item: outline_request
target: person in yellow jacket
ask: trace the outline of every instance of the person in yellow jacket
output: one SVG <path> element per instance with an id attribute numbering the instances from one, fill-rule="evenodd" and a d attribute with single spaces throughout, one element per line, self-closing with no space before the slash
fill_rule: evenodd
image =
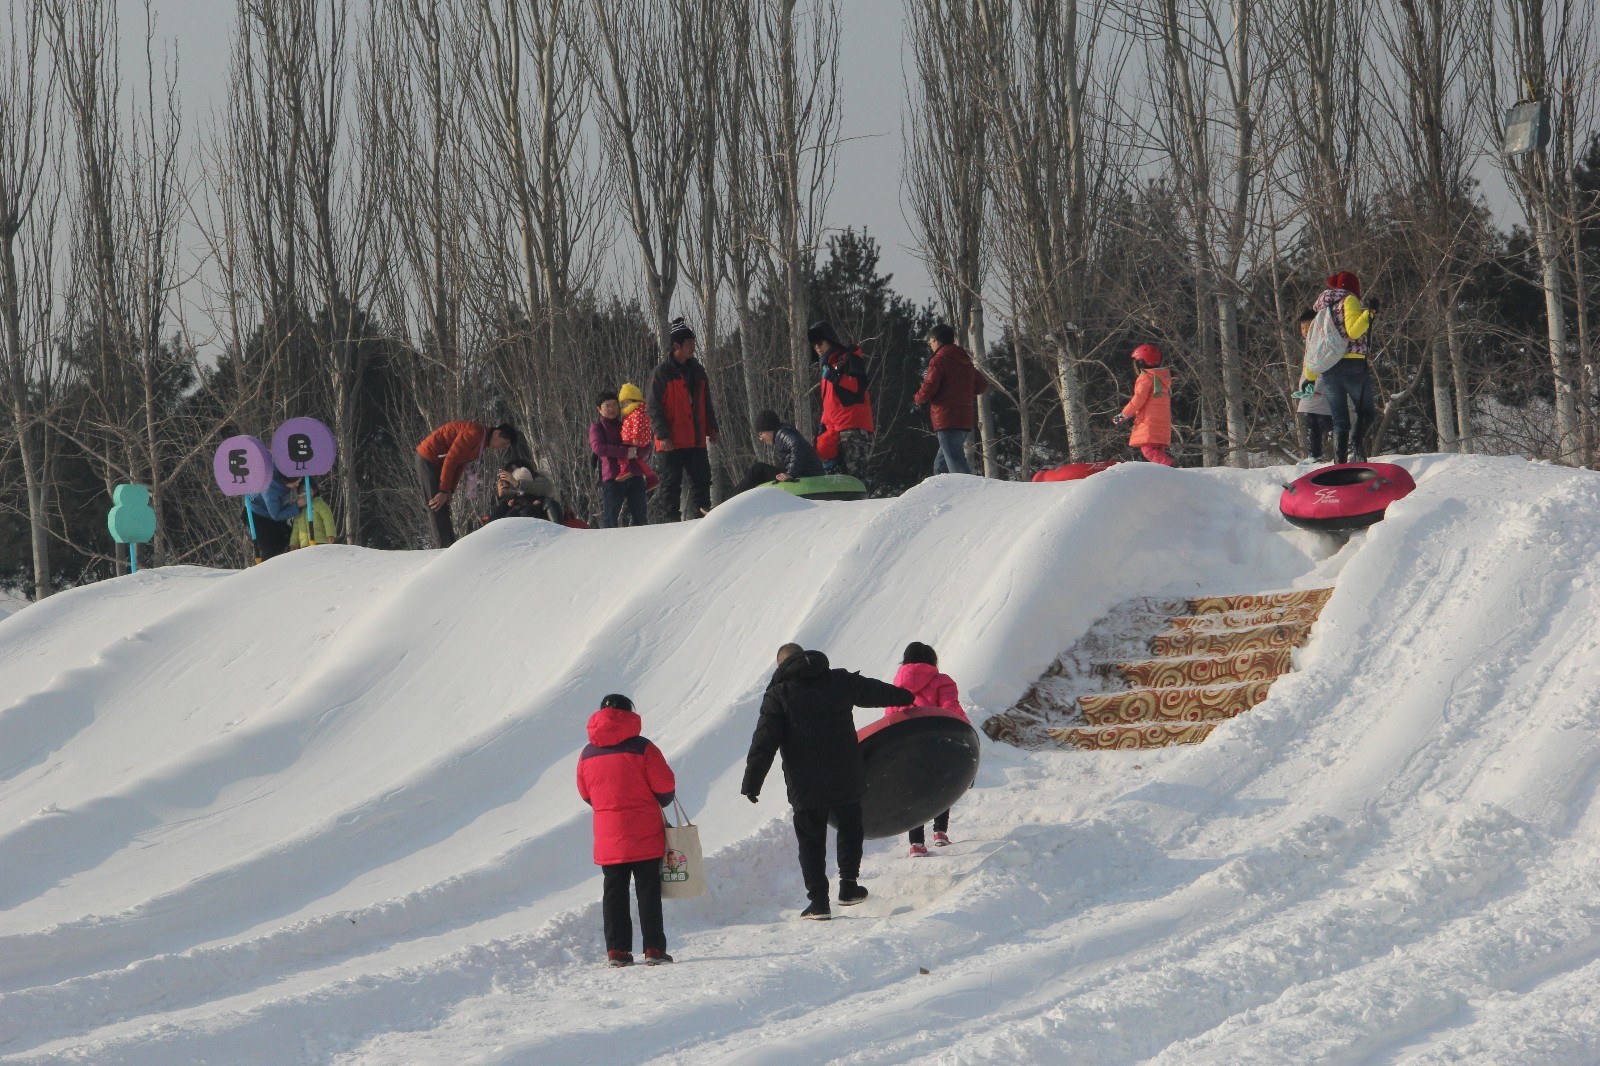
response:
<path id="1" fill-rule="evenodd" d="M 310 529 L 314 536 L 308 537 L 307 513 L 304 507 L 303 494 L 300 498 L 301 509 L 292 522 L 289 547 L 293 550 L 308 546 L 313 543 L 322 544 L 333 543 L 336 536 L 336 527 L 331 509 L 324 499 L 313 494 L 311 512 L 311 524 Z"/>
<path id="2" fill-rule="evenodd" d="M 1369 366 L 1370 338 L 1373 309 L 1362 303 L 1360 278 L 1351 272 L 1341 271 L 1327 278 L 1327 286 L 1311 307 L 1315 313 L 1327 308 L 1334 323 L 1346 340 L 1346 355 L 1319 376 L 1331 410 L 1335 460 L 1340 464 L 1352 459 L 1359 463 L 1367 461 L 1368 437 L 1376 418 L 1375 390 Z M 1352 431 L 1350 409 L 1353 405 L 1356 415 Z M 1312 382 L 1319 379 L 1308 371 L 1306 378 Z"/>

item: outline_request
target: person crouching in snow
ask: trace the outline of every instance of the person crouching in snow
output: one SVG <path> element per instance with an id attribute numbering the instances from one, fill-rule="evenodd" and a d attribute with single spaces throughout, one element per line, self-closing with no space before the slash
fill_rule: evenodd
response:
<path id="1" fill-rule="evenodd" d="M 627 695 L 610 694 L 588 721 L 589 744 L 584 748 L 577 766 L 577 787 L 580 797 L 594 809 L 594 862 L 602 867 L 604 934 L 610 966 L 631 966 L 633 935 L 628 896 L 630 878 L 636 892 L 646 966 L 674 961 L 667 953 L 661 902 L 660 865 L 667 849 L 662 811 L 675 796 L 675 777 L 659 749 L 640 734 L 642 722 Z"/>
<path id="2" fill-rule="evenodd" d="M 1162 366 L 1163 354 L 1155 345 L 1143 344 L 1134 349 L 1130 357 L 1139 369 L 1132 398 L 1121 412 L 1112 420 L 1117 426 L 1131 417 L 1135 422 L 1129 441 L 1130 447 L 1138 447 L 1147 461 L 1171 467 L 1176 465 L 1167 450 L 1171 441 L 1171 417 L 1170 408 L 1171 372 Z"/>
<path id="3" fill-rule="evenodd" d="M 885 717 L 901 714 L 915 707 L 934 707 L 953 712 L 965 722 L 970 722 L 959 700 L 958 688 L 953 679 L 938 670 L 937 652 L 930 646 L 921 642 L 911 642 L 904 650 L 902 663 L 892 683 L 914 694 L 913 704 L 886 709 Z M 947 834 L 950 812 L 946 810 L 933 819 L 933 843 L 940 848 L 951 843 Z M 928 855 L 924 827 L 919 825 L 909 832 L 910 857 L 924 857 Z"/>

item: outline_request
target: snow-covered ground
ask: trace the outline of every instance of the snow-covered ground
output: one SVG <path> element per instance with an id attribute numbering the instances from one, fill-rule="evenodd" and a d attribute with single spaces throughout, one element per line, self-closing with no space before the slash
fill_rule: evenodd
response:
<path id="1" fill-rule="evenodd" d="M 57 595 L 0 623 L 0 1054 L 6 1061 L 124 1063 L 1132 1063 L 1592 1063 L 1600 1060 L 1600 601 L 1600 475 L 1509 459 L 1413 457 L 1417 491 L 1349 545 L 1288 527 L 1275 512 L 1284 471 L 1193 471 L 1130 463 L 1080 483 L 1023 486 L 945 475 L 891 501 L 815 504 L 772 491 L 748 494 L 687 525 L 584 533 L 529 520 L 499 522 L 443 553 L 316 547 L 241 573 L 162 568 Z M 1026 753 L 987 741 L 977 786 L 954 810 L 951 848 L 913 861 L 900 840 L 869 842 L 863 874 L 871 900 L 823 924 L 795 920 L 804 900 L 779 783 L 754 807 L 737 794 L 744 753 L 776 646 L 795 639 L 850 668 L 889 678 L 908 640 L 933 643 L 978 720 L 1008 707 L 1053 660 L 1117 605 L 1136 597 L 1332 586 L 1338 591 L 1266 702 L 1193 747 L 1109 753 Z M 605 968 L 588 815 L 571 784 L 588 714 L 608 691 L 628 692 L 672 765 L 708 850 L 712 895 L 666 906 L 672 967 Z"/>

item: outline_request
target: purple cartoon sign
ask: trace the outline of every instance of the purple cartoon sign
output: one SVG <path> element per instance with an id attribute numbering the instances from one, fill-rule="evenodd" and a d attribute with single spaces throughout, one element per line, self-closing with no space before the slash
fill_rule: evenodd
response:
<path id="1" fill-rule="evenodd" d="M 336 445 L 333 433 L 324 423 L 308 416 L 288 420 L 279 426 L 273 436 L 271 453 L 278 470 L 292 477 L 322 476 L 333 468 L 336 456 Z"/>
<path id="2" fill-rule="evenodd" d="M 266 445 L 254 436 L 239 435 L 227 439 L 219 446 L 213 461 L 213 472 L 216 481 L 224 496 L 239 496 L 264 492 L 270 483 L 272 476 L 272 457 Z"/>

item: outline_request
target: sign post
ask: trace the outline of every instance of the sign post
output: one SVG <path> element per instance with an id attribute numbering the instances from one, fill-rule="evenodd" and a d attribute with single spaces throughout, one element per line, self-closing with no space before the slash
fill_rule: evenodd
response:
<path id="1" fill-rule="evenodd" d="M 151 542 L 156 532 L 157 517 L 150 505 L 150 493 L 146 486 L 122 483 L 113 489 L 113 506 L 108 515 L 108 529 L 114 541 L 129 547 L 130 572 L 137 573 L 137 544 Z"/>
<path id="2" fill-rule="evenodd" d="M 238 435 L 223 441 L 214 456 L 213 471 L 217 485 L 224 495 L 245 497 L 244 506 L 255 562 L 261 561 L 256 551 L 256 533 L 253 513 L 249 506 L 247 496 L 264 492 L 270 486 L 273 470 L 271 453 L 265 444 L 253 435 Z"/>
<path id="3" fill-rule="evenodd" d="M 304 477 L 304 487 L 308 545 L 315 545 L 315 527 L 310 477 L 324 475 L 333 469 L 337 451 L 336 441 L 331 429 L 318 420 L 307 416 L 288 420 L 279 426 L 273 435 L 271 456 L 280 472 Z"/>

